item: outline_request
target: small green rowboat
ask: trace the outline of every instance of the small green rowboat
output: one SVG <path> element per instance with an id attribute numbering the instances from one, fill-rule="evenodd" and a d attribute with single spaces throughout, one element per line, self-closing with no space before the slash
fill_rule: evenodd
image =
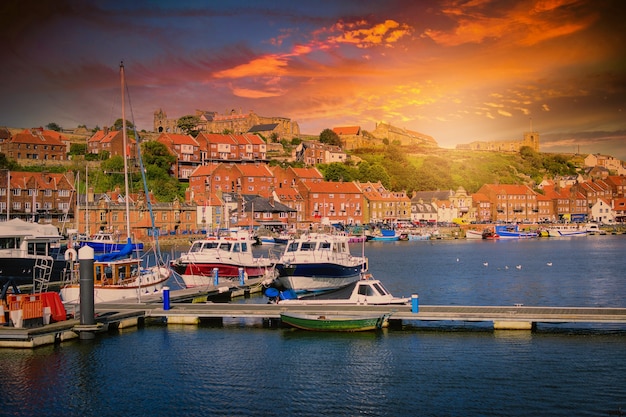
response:
<path id="1" fill-rule="evenodd" d="M 306 330 L 317 331 L 342 332 L 349 332 L 366 331 L 379 329 L 386 327 L 390 313 L 382 314 L 378 313 L 371 315 L 340 315 L 295 313 L 281 312 L 281 319 L 282 322 L 294 327 Z"/>

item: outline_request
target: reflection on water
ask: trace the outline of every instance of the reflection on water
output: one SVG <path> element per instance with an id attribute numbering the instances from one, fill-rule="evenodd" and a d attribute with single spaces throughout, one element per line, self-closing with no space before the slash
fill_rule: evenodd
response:
<path id="1" fill-rule="evenodd" d="M 353 416 L 357 415 L 378 416 L 538 416 L 605 415 L 626 405 L 626 331 L 600 327 L 540 326 L 536 332 L 496 331 L 473 324 L 450 326 L 362 333 L 317 333 L 281 328 L 263 328 L 259 321 L 228 319 L 224 327 L 151 325 L 100 336 L 94 341 L 73 341 L 34 350 L 0 350 L 0 415 L 37 416 L 41 415 L 156 416 L 187 415 L 263 416 Z M 423 242 L 367 243 L 365 247 L 372 271 L 396 296 L 419 292 L 423 304 L 493 304 L 623 306 L 624 282 L 620 257 L 626 248 L 623 236 L 574 239 L 495 242 Z"/>

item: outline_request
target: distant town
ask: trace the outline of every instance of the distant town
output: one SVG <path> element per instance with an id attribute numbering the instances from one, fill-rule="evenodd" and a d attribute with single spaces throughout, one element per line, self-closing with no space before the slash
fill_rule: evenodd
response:
<path id="1" fill-rule="evenodd" d="M 554 176 L 534 185 L 490 183 L 471 193 L 460 186 L 449 190 L 390 190 L 380 181 L 327 181 L 316 165 L 358 163 L 352 154 L 355 149 L 390 144 L 437 148 L 436 140 L 427 135 L 380 123 L 370 132 L 358 126 L 342 126 L 328 129 L 335 140 L 327 141 L 301 134 L 297 123 L 287 118 L 258 116 L 254 112 L 244 113 L 233 111 L 221 115 L 215 112 L 199 111 L 186 118 L 192 125 L 181 123 L 182 118 L 169 119 L 163 109 L 154 112 L 153 132 L 141 132 L 141 142 L 152 141 L 163 145 L 174 159 L 167 173 L 185 187 L 184 196 L 158 202 L 153 194 L 136 191 L 125 197 L 118 187 L 98 194 L 84 182 L 86 169 L 99 170 L 99 161 L 119 156 L 135 162 L 138 157 L 136 140 L 128 138 L 128 149 L 124 150 L 122 129 L 109 128 L 89 130 L 83 127 L 70 131 L 47 128 L 0 128 L 0 155 L 7 164 L 0 172 L 0 220 L 18 218 L 56 225 L 61 231 L 76 230 L 81 233 L 124 231 L 126 197 L 130 200 L 132 234 L 140 240 L 154 233 L 147 202 L 151 203 L 155 225 L 160 235 L 190 235 L 234 227 L 294 232 L 317 229 L 329 225 L 396 227 L 400 225 L 429 226 L 444 224 L 507 223 L 533 224 L 565 222 L 596 222 L 607 225 L 622 223 L 626 220 L 626 168 L 623 162 L 608 155 L 588 154 L 576 175 Z M 492 142 L 474 142 L 456 147 L 466 151 L 515 153 L 524 148 L 539 152 L 539 132 L 524 132 L 519 140 Z M 11 169 L 15 167 L 44 166 L 39 170 Z M 65 171 L 45 167 L 68 167 Z M 292 145 L 286 150 L 286 141 Z"/>

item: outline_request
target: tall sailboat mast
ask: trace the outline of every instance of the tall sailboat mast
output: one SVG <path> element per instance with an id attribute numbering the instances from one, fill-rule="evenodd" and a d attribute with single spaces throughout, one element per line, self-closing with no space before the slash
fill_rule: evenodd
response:
<path id="1" fill-rule="evenodd" d="M 127 130 L 125 112 L 125 87 L 124 66 L 123 61 L 120 64 L 121 90 L 121 96 L 122 102 L 121 106 L 122 118 L 122 125 L 124 157 L 124 165 L 125 197 L 126 225 L 127 239 L 130 239 L 130 218 L 129 195 L 128 170 L 128 159 L 131 155 L 127 155 L 128 150 L 127 139 Z"/>

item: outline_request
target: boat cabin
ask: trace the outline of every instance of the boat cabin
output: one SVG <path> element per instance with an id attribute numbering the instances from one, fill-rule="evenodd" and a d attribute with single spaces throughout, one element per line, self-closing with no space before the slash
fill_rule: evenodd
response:
<path id="1" fill-rule="evenodd" d="M 193 243 L 188 252 L 191 253 L 200 253 L 206 251 L 220 250 L 226 252 L 230 252 L 237 253 L 250 251 L 249 241 L 234 239 L 226 238 L 222 238 L 220 239 L 204 239 L 193 242 Z"/>
<path id="2" fill-rule="evenodd" d="M 119 285 L 126 282 L 135 280 L 139 275 L 141 268 L 140 264 L 141 260 L 139 259 L 126 259 L 126 260 L 107 262 L 94 262 L 94 285 Z"/>

